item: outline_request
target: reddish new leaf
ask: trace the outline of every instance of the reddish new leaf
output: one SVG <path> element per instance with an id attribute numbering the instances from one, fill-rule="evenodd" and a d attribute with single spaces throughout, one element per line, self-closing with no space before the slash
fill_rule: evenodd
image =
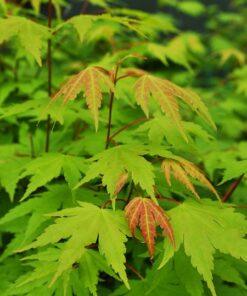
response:
<path id="1" fill-rule="evenodd" d="M 153 257 L 155 249 L 156 226 L 159 225 L 163 231 L 163 235 L 168 237 L 172 245 L 175 246 L 173 231 L 171 226 L 168 220 L 168 218 L 165 214 L 163 209 L 148 198 L 137 197 L 128 203 L 125 209 L 125 214 L 128 221 L 129 225 L 132 235 L 134 235 L 137 227 L 139 225 L 142 235 L 148 247 L 149 253 L 151 258 Z"/>
<path id="2" fill-rule="evenodd" d="M 99 109 L 101 106 L 103 95 L 104 87 L 108 90 L 114 91 L 114 86 L 110 78 L 109 72 L 103 68 L 94 66 L 85 69 L 81 71 L 77 74 L 71 77 L 61 88 L 53 97 L 53 101 L 62 96 L 63 97 L 64 104 L 70 100 L 74 100 L 83 89 L 86 100 L 87 105 L 91 112 L 94 118 L 96 131 L 98 129 L 98 125 Z"/>

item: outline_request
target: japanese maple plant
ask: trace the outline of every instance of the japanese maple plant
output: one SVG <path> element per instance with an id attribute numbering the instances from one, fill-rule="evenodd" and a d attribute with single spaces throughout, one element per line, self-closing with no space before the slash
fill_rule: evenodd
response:
<path id="1" fill-rule="evenodd" d="M 105 1 L 91 1 L 101 7 L 100 14 L 87 14 L 87 6 L 83 7 L 82 13 L 65 20 L 61 17 L 62 2 L 50 0 L 43 5 L 47 14 L 40 14 L 40 1 L 31 1 L 34 10 L 19 7 L 14 4 L 3 2 L 0 23 L 0 40 L 4 49 L 10 49 L 2 63 L 7 65 L 4 73 L 8 81 L 13 81 L 8 93 L 16 96 L 16 100 L 2 106 L 1 113 L 6 126 L 18 126 L 17 139 L 0 150 L 4 157 L 0 164 L 1 171 L 0 178 L 1 184 L 10 200 L 0 221 L 0 226 L 8 242 L 1 255 L 1 273 L 12 273 L 11 277 L 4 276 L 0 288 L 5 295 L 196 295 L 217 294 L 226 281 L 244 287 L 243 283 L 233 266 L 247 260 L 245 235 L 246 223 L 243 214 L 233 205 L 226 203 L 243 176 L 218 194 L 214 177 L 205 170 L 203 150 L 217 133 L 217 129 L 199 89 L 200 80 L 195 91 L 191 85 L 175 83 L 165 67 L 160 71 L 154 71 L 148 66 L 148 59 L 152 53 L 166 65 L 168 60 L 191 71 L 191 65 L 178 52 L 180 46 L 166 45 L 166 57 L 160 58 L 164 49 L 158 43 L 163 33 L 179 34 L 168 18 L 128 9 L 110 8 Z M 224 273 L 224 268 L 235 274 L 236 280 Z M 222 182 L 232 179 L 225 177 Z"/>

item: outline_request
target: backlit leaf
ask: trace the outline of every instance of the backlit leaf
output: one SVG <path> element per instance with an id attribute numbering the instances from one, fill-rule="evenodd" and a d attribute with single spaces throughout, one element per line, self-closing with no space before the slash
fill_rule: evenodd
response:
<path id="1" fill-rule="evenodd" d="M 120 277 L 128 288 L 129 285 L 125 270 L 125 257 L 124 255 L 126 251 L 125 244 L 127 240 L 128 229 L 122 212 L 102 209 L 89 203 L 80 203 L 80 207 L 70 208 L 52 214 L 52 216 L 57 217 L 55 223 L 47 227 L 43 233 L 32 243 L 19 251 L 29 250 L 28 249 L 40 247 L 58 242 L 62 239 L 68 239 L 60 255 L 57 269 L 52 282 L 53 283 L 61 276 L 64 271 L 71 267 L 71 265 L 82 257 L 85 251 L 85 247 L 96 242 L 98 240 L 100 253 L 105 257 L 107 262 Z"/>
<path id="2" fill-rule="evenodd" d="M 218 193 L 197 166 L 190 162 L 180 157 L 175 156 L 174 159 L 167 159 L 163 160 L 161 167 L 164 173 L 167 182 L 171 187 L 171 175 L 180 182 L 199 199 L 200 198 L 193 185 L 189 177 L 199 181 L 202 185 L 206 187 L 219 199 Z"/>
<path id="3" fill-rule="evenodd" d="M 0 43 L 3 43 L 5 41 L 9 41 L 12 37 L 17 37 L 20 44 L 30 55 L 32 55 L 39 65 L 41 66 L 41 50 L 43 46 L 45 41 L 49 38 L 50 34 L 47 28 L 23 17 L 15 16 L 11 16 L 4 19 L 0 19 Z"/>
<path id="4" fill-rule="evenodd" d="M 151 259 L 154 255 L 155 247 L 156 229 L 156 225 L 159 225 L 163 231 L 163 235 L 168 237 L 171 243 L 174 247 L 175 243 L 173 235 L 173 231 L 169 223 L 168 218 L 165 214 L 163 209 L 148 198 L 136 197 L 132 200 L 131 200 L 125 208 L 125 214 L 128 221 L 131 232 L 134 236 L 137 225 L 141 228 L 142 235 L 148 247 L 149 252 Z"/>
<path id="5" fill-rule="evenodd" d="M 146 190 L 147 194 L 154 198 L 154 177 L 153 168 L 150 162 L 149 162 L 141 155 L 144 154 L 142 147 L 138 147 L 127 145 L 122 145 L 117 147 L 111 148 L 96 155 L 92 158 L 92 163 L 87 171 L 85 176 L 79 183 L 76 188 L 98 177 L 102 176 L 102 185 L 107 186 L 107 190 L 113 199 L 120 179 L 124 174 L 128 173 L 129 177 L 133 180 L 134 184 L 139 185 L 144 190 Z"/>
<path id="6" fill-rule="evenodd" d="M 92 113 L 94 119 L 96 131 L 98 128 L 98 110 L 101 105 L 103 97 L 103 87 L 105 87 L 109 90 L 114 91 L 114 87 L 112 82 L 107 71 L 102 68 L 98 67 L 88 67 L 77 74 L 71 77 L 61 88 L 53 97 L 53 100 L 55 100 L 62 96 L 63 98 L 63 102 L 65 103 L 70 100 L 74 100 L 83 89 L 84 93 L 88 107 Z"/>

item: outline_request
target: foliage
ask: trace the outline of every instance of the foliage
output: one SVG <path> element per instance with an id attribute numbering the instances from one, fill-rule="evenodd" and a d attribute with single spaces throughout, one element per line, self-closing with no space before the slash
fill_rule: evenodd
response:
<path id="1" fill-rule="evenodd" d="M 156 224 L 160 226 L 163 230 L 163 234 L 168 236 L 172 244 L 174 245 L 173 231 L 168 221 L 168 219 L 164 213 L 163 209 L 155 204 L 154 202 L 149 199 L 145 198 L 136 197 L 130 202 L 128 204 L 125 209 L 125 214 L 127 218 L 129 223 L 129 227 L 133 235 L 135 234 L 135 230 L 138 224 L 142 232 L 143 237 L 148 247 L 151 258 L 152 258 L 154 254 L 156 231 Z"/>
<path id="2" fill-rule="evenodd" d="M 246 233 L 247 227 L 245 216 L 247 158 L 246 127 L 247 66 L 246 61 L 246 2 L 239 0 L 218 2 L 161 0 L 148 2 L 153 13 L 139 9 L 137 0 L 134 6 L 121 1 L 101 0 L 83 1 L 82 6 L 74 9 L 75 2 L 55 0 L 43 1 L 37 0 L 16 2 L 0 0 L 0 118 L 1 122 L 0 157 L 0 189 L 1 193 L 0 222 L 0 290 L 2 296 L 19 295 L 65 296 L 82 295 L 185 295 L 197 296 L 206 295 L 246 295 Z"/>

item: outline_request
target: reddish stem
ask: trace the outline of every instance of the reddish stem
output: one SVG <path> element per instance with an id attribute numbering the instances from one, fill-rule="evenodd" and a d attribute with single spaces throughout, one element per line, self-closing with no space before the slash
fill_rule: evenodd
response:
<path id="1" fill-rule="evenodd" d="M 105 149 L 108 149 L 110 142 L 110 136 L 112 121 L 112 113 L 114 97 L 114 91 L 110 90 L 110 94 L 109 109 L 108 121 L 107 132 L 106 140 Z M 117 81 L 117 77 L 119 66 L 119 64 L 117 64 L 115 70 L 113 74 L 112 81 L 115 87 Z"/>
<path id="2" fill-rule="evenodd" d="M 145 117 L 141 117 L 141 118 L 135 120 L 125 125 L 119 129 L 110 136 L 109 141 L 112 141 L 113 138 L 123 131 L 129 128 L 130 127 L 131 127 L 144 121 L 145 121 L 149 120 Z"/>
<path id="3" fill-rule="evenodd" d="M 101 206 L 101 208 L 106 208 L 107 205 L 112 203 L 112 199 L 109 199 L 105 201 Z M 124 199 L 118 198 L 114 199 L 117 201 L 121 201 L 126 203 L 127 201 Z"/>
<path id="4" fill-rule="evenodd" d="M 181 204 L 181 202 L 173 198 L 163 197 L 161 195 L 157 195 L 156 197 L 157 199 L 166 201 L 178 204 Z"/>
<path id="5" fill-rule="evenodd" d="M 131 270 L 135 275 L 136 273 L 136 275 L 139 279 L 144 280 L 144 277 L 130 264 L 126 262 L 125 264 L 127 268 Z"/>
<path id="6" fill-rule="evenodd" d="M 229 201 L 228 200 L 236 189 L 240 183 L 244 176 L 244 174 L 241 175 L 241 176 L 234 181 L 232 183 L 229 187 L 222 199 L 222 203 L 223 202 Z"/>

